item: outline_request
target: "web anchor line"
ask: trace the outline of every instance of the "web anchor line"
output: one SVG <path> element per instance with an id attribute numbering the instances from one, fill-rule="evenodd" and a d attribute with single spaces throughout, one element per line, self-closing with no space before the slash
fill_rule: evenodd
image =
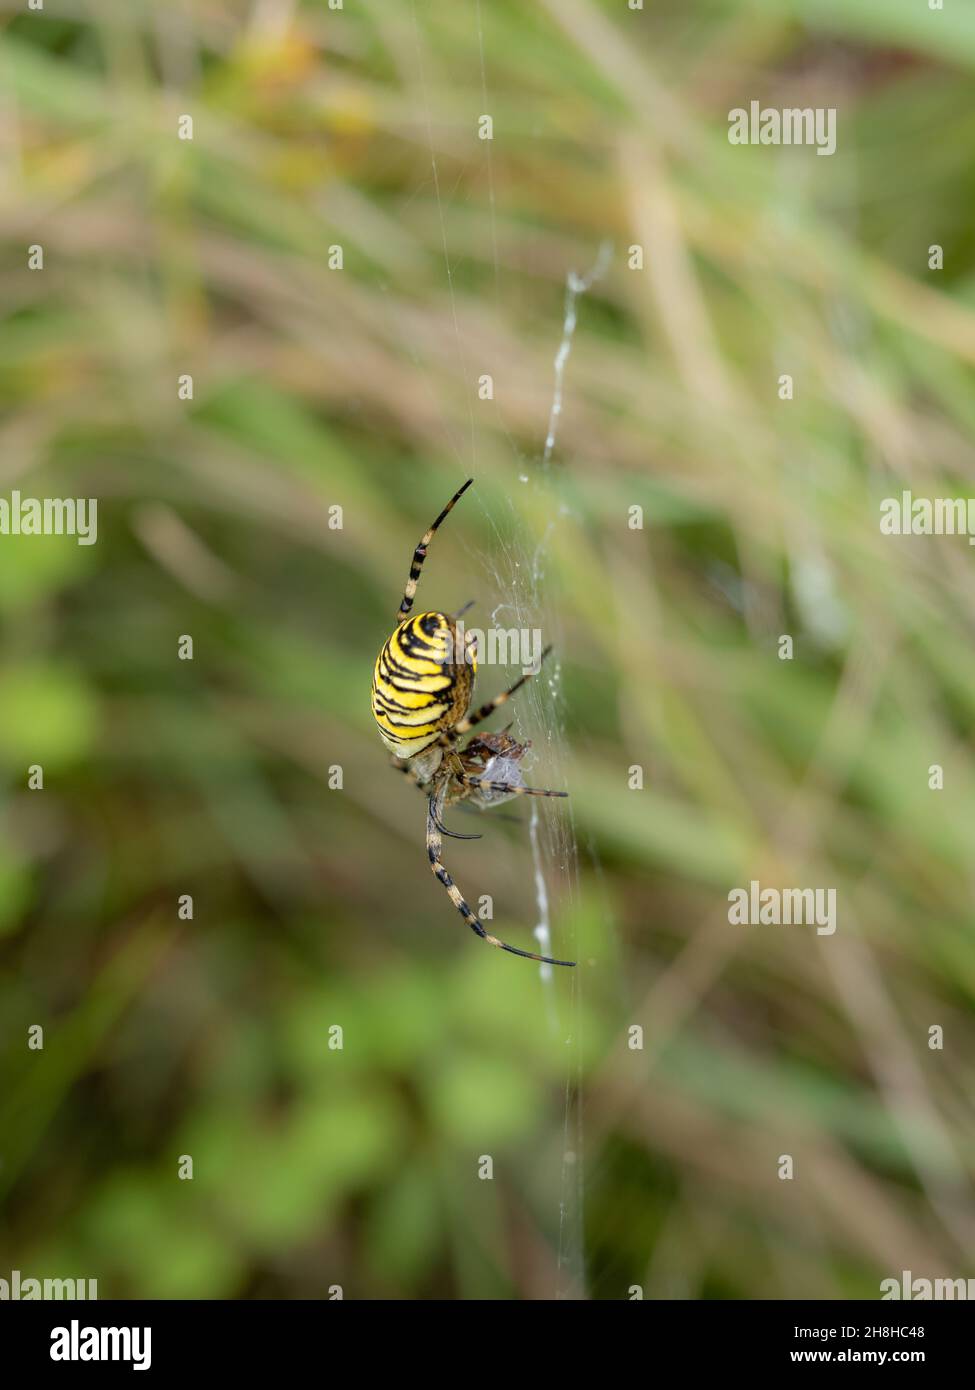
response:
<path id="1" fill-rule="evenodd" d="M 581 276 L 574 270 L 569 271 L 567 276 L 562 339 L 554 360 L 554 390 L 543 456 L 543 464 L 549 464 L 555 445 L 558 422 L 562 412 L 565 367 L 569 357 L 577 322 L 577 301 L 580 295 L 587 293 L 595 282 L 605 274 L 612 254 L 612 243 L 607 240 L 601 244 L 596 260 L 586 275 Z"/>

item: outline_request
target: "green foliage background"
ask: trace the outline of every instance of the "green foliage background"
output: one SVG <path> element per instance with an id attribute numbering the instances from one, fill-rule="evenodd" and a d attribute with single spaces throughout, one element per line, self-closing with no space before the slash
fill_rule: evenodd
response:
<path id="1" fill-rule="evenodd" d="M 5 0 L 0 54 L 3 270 L 0 492 L 99 498 L 99 543 L 0 536 L 0 932 L 0 1273 L 98 1278 L 102 1297 L 327 1297 L 463 1298 L 646 1297 L 874 1297 L 887 1275 L 970 1276 L 973 1242 L 973 758 L 975 586 L 965 540 L 881 537 L 881 497 L 972 493 L 974 14 L 912 0 L 619 0 L 348 0 L 339 12 L 321 0 L 47 1 L 42 14 Z M 478 483 L 436 541 L 420 593 L 425 606 L 453 607 L 476 594 L 480 621 L 506 596 L 506 565 L 545 539 L 544 605 L 558 629 L 565 739 L 539 749 L 533 782 L 564 772 L 580 847 L 578 882 L 556 871 L 562 809 L 545 806 L 558 953 L 574 945 L 583 963 L 548 996 L 533 967 L 477 945 L 427 872 L 417 794 L 389 771 L 368 710 L 368 681 L 419 533 L 469 471 Z M 449 852 L 467 894 L 495 893 L 498 933 L 526 945 L 536 909 L 525 819 Z M 750 880 L 838 889 L 839 931 L 728 926 L 726 893 Z M 728 145 L 727 113 L 750 102 L 838 108 L 838 152 Z M 608 238 L 614 261 L 581 305 L 555 459 L 540 469 L 567 270 L 585 271 Z M 518 728 L 545 729 L 544 706 L 527 704 Z M 505 673 L 484 669 L 478 694 L 499 689 Z M 44 792 L 25 789 L 33 763 L 44 764 Z M 194 920 L 177 920 L 179 894 L 193 893 Z M 475 382 L 492 374 L 496 400 L 477 400 Z M 779 634 L 794 635 L 795 660 L 778 660 Z M 181 1154 L 195 1157 L 192 1183 L 175 1178 Z M 194 661 L 175 659 L 182 633 L 194 636 Z M 494 1182 L 476 1178 L 482 1153 L 495 1157 Z"/>

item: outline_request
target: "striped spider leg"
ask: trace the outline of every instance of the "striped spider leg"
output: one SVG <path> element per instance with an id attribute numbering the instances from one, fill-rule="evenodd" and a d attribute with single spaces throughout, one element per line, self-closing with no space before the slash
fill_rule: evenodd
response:
<path id="1" fill-rule="evenodd" d="M 423 536 L 415 548 L 407 581 L 396 619 L 397 625 L 401 624 L 409 614 L 412 608 L 419 578 L 427 553 L 428 548 L 437 530 L 459 499 L 472 484 L 474 478 L 469 478 L 455 493 Z"/>
<path id="2" fill-rule="evenodd" d="M 521 957 L 547 964 L 573 967 L 577 962 L 556 959 L 516 948 L 487 932 L 466 901 L 441 860 L 442 844 L 440 827 L 444 805 L 450 793 L 452 782 L 456 781 L 459 788 L 452 799 L 458 799 L 472 787 L 497 789 L 497 801 L 516 794 L 563 796 L 567 793 L 545 791 L 499 782 L 482 783 L 480 779 L 446 769 L 436 780 L 435 790 L 429 795 L 426 837 L 426 844 L 431 870 L 444 888 L 462 917 L 476 934 L 490 945 Z M 506 735 L 488 735 L 489 738 L 504 739 Z M 523 754 L 527 746 L 517 745 Z"/>
<path id="3" fill-rule="evenodd" d="M 537 675 L 539 671 L 527 671 L 506 690 L 489 700 L 473 713 L 460 720 L 454 727 L 441 737 L 441 744 L 452 743 L 488 718 L 499 707 L 505 703 L 528 681 Z M 551 645 L 542 651 L 539 661 L 539 668 L 551 651 Z"/>

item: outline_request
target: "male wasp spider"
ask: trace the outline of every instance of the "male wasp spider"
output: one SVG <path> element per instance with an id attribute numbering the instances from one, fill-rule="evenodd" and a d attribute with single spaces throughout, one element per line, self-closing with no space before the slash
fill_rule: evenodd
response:
<path id="1" fill-rule="evenodd" d="M 442 834 L 460 839 L 478 839 L 480 835 L 460 835 L 442 825 L 445 807 L 464 800 L 483 810 L 520 795 L 563 797 L 568 793 L 526 787 L 519 764 L 530 745 L 520 743 L 506 731 L 475 736 L 461 749 L 458 741 L 511 697 L 533 673 L 525 674 L 508 689 L 468 715 L 476 671 L 476 649 L 468 634 L 461 640 L 457 616 L 433 611 L 410 616 L 422 566 L 437 529 L 474 479 L 468 479 L 450 500 L 416 546 L 395 627 L 376 660 L 372 685 L 372 709 L 384 744 L 393 755 L 393 765 L 406 774 L 427 796 L 426 846 L 431 869 L 470 928 L 489 944 L 516 955 L 553 965 L 572 966 L 577 964 L 520 950 L 487 933 L 441 862 Z"/>

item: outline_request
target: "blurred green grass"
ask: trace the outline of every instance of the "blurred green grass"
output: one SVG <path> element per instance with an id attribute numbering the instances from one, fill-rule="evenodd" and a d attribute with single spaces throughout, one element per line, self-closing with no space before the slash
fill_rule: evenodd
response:
<path id="1" fill-rule="evenodd" d="M 348 1296 L 621 1298 L 638 1282 L 649 1297 L 877 1297 L 879 1280 L 901 1270 L 965 1274 L 973 1223 L 971 805 L 975 597 L 963 541 L 880 538 L 876 502 L 900 491 L 964 494 L 972 477 L 972 16 L 910 3 L 662 3 L 425 4 L 201 3 L 188 10 L 103 0 L 64 16 L 4 14 L 2 490 L 99 497 L 99 543 L 0 537 L 0 750 L 5 794 L 0 842 L 0 1269 L 99 1277 L 102 1296 Z M 425 866 L 421 802 L 389 772 L 368 712 L 367 685 L 418 534 L 469 471 L 478 484 L 432 550 L 420 597 L 448 608 L 476 595 L 479 620 L 509 599 L 558 629 L 564 739 L 543 694 L 517 716 L 536 742 L 536 783 L 564 774 L 580 849 L 579 884 L 557 870 L 569 823 L 543 809 L 556 947 L 575 941 L 584 965 L 558 984 L 556 1032 L 536 972 L 469 941 Z M 470 897 L 492 890 L 507 939 L 525 944 L 536 913 L 527 830 L 497 825 L 448 860 Z M 726 891 L 749 880 L 837 886 L 837 936 L 727 925 Z M 729 146 L 726 111 L 750 101 L 837 106 L 838 154 Z M 580 304 L 555 462 L 540 470 L 568 269 L 585 270 L 609 237 L 613 267 Z M 515 569 L 543 541 L 546 569 L 537 593 Z M 775 1177 L 781 1152 L 796 1155 L 796 1182 Z M 45 764 L 44 792 L 25 789 L 33 762 Z M 777 660 L 780 633 L 795 636 L 795 661 Z M 779 373 L 795 376 L 795 400 L 778 401 Z M 495 1155 L 495 1182 L 475 1176 L 482 1153 Z M 23 1045 L 33 1023 L 46 1027 L 42 1053 Z M 928 791 L 929 764 L 945 766 L 945 790 Z M 44 272 L 25 270 L 33 243 L 44 245 Z M 626 790 L 630 765 L 645 767 L 644 791 Z M 478 693 L 500 688 L 504 673 L 484 669 Z M 494 377 L 495 401 L 475 397 L 481 373 Z M 945 1027 L 945 1051 L 927 1050 L 931 1024 Z M 194 636 L 194 661 L 176 660 L 180 635 Z M 945 246 L 945 270 L 926 268 L 933 242 Z M 326 1046 L 333 1022 L 347 1031 L 342 1053 Z M 487 109 L 495 139 L 475 139 Z"/>

